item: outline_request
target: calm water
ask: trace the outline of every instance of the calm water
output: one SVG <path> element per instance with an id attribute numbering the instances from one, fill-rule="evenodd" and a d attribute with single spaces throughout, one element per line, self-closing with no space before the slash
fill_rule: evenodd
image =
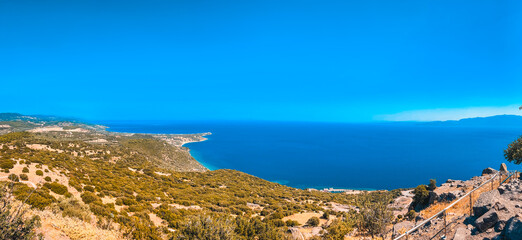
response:
<path id="1" fill-rule="evenodd" d="M 466 179 L 479 174 L 486 167 L 498 168 L 503 161 L 503 150 L 512 141 L 522 133 L 522 128 L 504 127 L 471 127 L 436 125 L 412 123 L 351 124 L 258 122 L 205 122 L 187 123 L 151 122 L 138 124 L 126 122 L 104 122 L 110 131 L 144 133 L 180 133 L 213 132 L 208 141 L 187 144 L 195 158 L 210 169 L 236 169 L 272 181 L 294 187 L 303 188 L 311 187 L 318 188 L 328 187 L 360 189 L 389 189 L 411 187 L 428 182 L 430 178 L 435 178 L 440 183 L 450 179 Z M 508 163 L 508 168 L 519 168 Z"/>

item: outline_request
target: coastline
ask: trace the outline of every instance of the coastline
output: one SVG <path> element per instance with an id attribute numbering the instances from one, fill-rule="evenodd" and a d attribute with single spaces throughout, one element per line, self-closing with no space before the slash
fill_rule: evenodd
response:
<path id="1" fill-rule="evenodd" d="M 106 133 L 118 135 L 126 135 L 130 136 L 135 135 L 147 135 L 152 137 L 158 139 L 162 140 L 173 146 L 178 148 L 183 151 L 185 151 L 198 163 L 204 168 L 209 171 L 218 169 L 214 167 L 197 158 L 194 153 L 187 145 L 188 144 L 206 141 L 209 139 L 205 136 L 213 135 L 211 132 L 197 133 L 177 134 L 155 133 L 139 133 L 125 132 L 109 131 L 110 127 L 102 125 L 97 125 L 101 131 Z"/>

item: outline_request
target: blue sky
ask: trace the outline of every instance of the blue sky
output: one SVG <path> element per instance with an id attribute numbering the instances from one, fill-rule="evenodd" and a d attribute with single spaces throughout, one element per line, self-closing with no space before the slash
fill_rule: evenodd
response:
<path id="1" fill-rule="evenodd" d="M 349 122 L 384 120 L 439 120 L 502 113 L 518 113 L 511 110 L 522 102 L 522 2 L 515 0 L 426 1 L 420 0 L 390 1 L 386 0 L 344 1 L 202 1 L 198 0 L 176 1 L 48 1 L 2 0 L 0 6 L 0 111 L 70 116 L 96 120 L 240 120 L 326 121 Z"/>

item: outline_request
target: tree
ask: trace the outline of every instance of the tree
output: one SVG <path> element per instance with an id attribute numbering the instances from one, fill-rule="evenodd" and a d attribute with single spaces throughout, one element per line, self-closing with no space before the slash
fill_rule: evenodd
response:
<path id="1" fill-rule="evenodd" d="M 367 231 L 371 235 L 373 240 L 375 235 L 379 235 L 382 237 L 385 232 L 387 225 L 391 223 L 393 219 L 393 215 L 392 211 L 388 207 L 388 205 L 391 201 L 391 196 L 387 195 L 383 195 L 379 197 L 368 197 L 364 200 L 363 200 L 360 212 L 361 218 L 359 225 L 360 228 Z"/>
<path id="2" fill-rule="evenodd" d="M 506 159 L 507 160 L 516 164 L 518 164 L 522 163 L 522 136 L 516 140 L 509 144 L 507 149 L 504 150 L 504 155 Z"/>

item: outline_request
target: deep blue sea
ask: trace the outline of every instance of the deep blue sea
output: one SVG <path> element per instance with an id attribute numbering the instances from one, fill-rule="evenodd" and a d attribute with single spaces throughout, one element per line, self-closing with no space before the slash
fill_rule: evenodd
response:
<path id="1" fill-rule="evenodd" d="M 466 179 L 480 174 L 485 167 L 493 167 L 497 169 L 504 160 L 503 151 L 509 143 L 522 134 L 522 127 L 496 126 L 460 126 L 440 124 L 396 123 L 351 124 L 339 123 L 265 122 L 101 122 L 109 127 L 108 131 L 143 133 L 189 133 L 212 132 L 207 141 L 186 144 L 195 158 L 209 169 L 236 169 L 264 179 L 299 188 L 324 188 L 328 187 L 358 189 L 389 189 L 414 187 L 420 184 L 427 184 L 430 178 L 435 178 L 439 184 L 449 179 Z M 508 168 L 520 168 L 512 164 L 508 164 Z"/>

